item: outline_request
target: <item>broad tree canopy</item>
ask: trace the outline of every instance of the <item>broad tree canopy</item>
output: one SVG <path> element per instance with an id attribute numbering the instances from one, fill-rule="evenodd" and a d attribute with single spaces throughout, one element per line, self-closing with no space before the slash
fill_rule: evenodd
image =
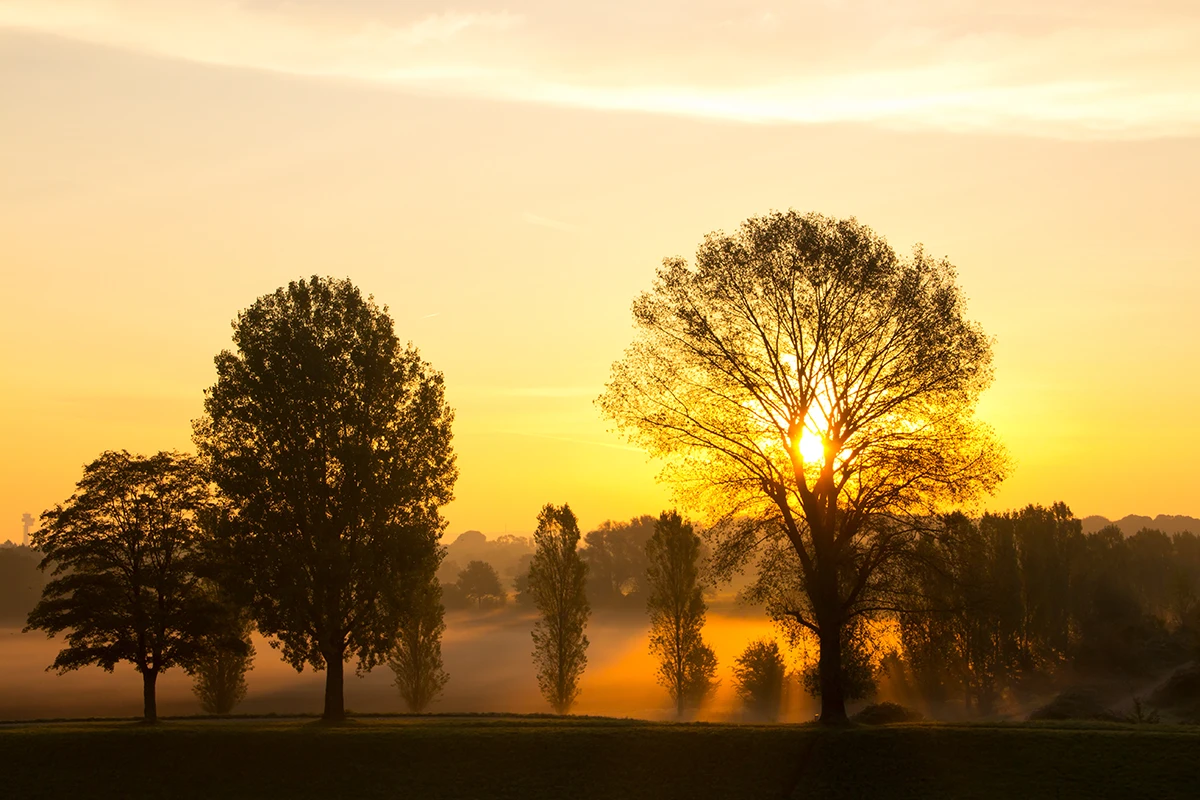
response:
<path id="1" fill-rule="evenodd" d="M 93 664 L 111 672 L 118 662 L 130 662 L 143 676 L 145 721 L 157 721 L 155 683 L 160 672 L 177 665 L 191 670 L 210 650 L 211 642 L 229 640 L 226 609 L 202 587 L 200 575 L 205 572 L 203 534 L 199 519 L 212 498 L 194 457 L 165 451 L 149 457 L 109 450 L 87 465 L 72 497 L 42 514 L 42 526 L 33 536 L 33 545 L 45 555 L 39 567 L 51 570 L 52 580 L 45 586 L 42 599 L 28 616 L 28 629 L 42 629 L 52 636 L 65 632 L 65 645 L 52 664 L 60 673 Z M 239 642 L 233 645 L 234 655 L 240 655 Z"/>
<path id="2" fill-rule="evenodd" d="M 456 471 L 451 446 L 452 412 L 445 402 L 442 376 L 421 359 L 415 348 L 400 346 L 390 316 L 348 281 L 312 277 L 260 298 L 234 322 L 234 350 L 216 356 L 217 381 L 205 396 L 205 416 L 195 424 L 195 440 L 232 511 L 225 529 L 254 596 L 252 607 L 259 629 L 279 641 L 285 659 L 299 670 L 305 663 L 328 670 L 325 716 L 335 720 L 344 714 L 342 691 L 343 660 L 353 654 L 364 671 L 380 663 L 394 647 L 407 592 L 426 585 L 442 554 L 438 542 L 444 523 L 438 508 L 451 500 Z"/>
<path id="3" fill-rule="evenodd" d="M 701 244 L 693 266 L 678 257 L 665 260 L 652 289 L 634 301 L 635 340 L 614 369 L 600 406 L 634 442 L 667 462 L 663 476 L 676 486 L 685 504 L 713 512 L 718 561 L 730 566 L 761 544 L 788 559 L 799 589 L 786 613 L 821 639 L 823 720 L 839 721 L 845 717 L 841 692 L 840 631 L 851 617 L 869 611 L 887 585 L 888 567 L 903 549 L 912 522 L 943 504 L 963 502 L 992 489 L 1004 475 L 1004 457 L 989 429 L 972 418 L 977 398 L 992 378 L 990 341 L 977 324 L 967 320 L 952 265 L 918 250 L 900 258 L 883 239 L 861 223 L 790 211 L 747 220 L 735 234 L 713 233 Z"/>

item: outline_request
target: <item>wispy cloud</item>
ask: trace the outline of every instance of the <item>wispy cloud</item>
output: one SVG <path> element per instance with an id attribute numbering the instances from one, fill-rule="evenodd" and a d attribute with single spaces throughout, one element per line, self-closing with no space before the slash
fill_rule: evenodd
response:
<path id="1" fill-rule="evenodd" d="M 190 61 L 378 83 L 411 91 L 593 109 L 668 114 L 763 124 L 858 122 L 905 128 L 967 130 L 1083 138 L 1124 138 L 1200 134 L 1200 16 L 1191 0 L 1012 0 L 1001 7 L 984 0 L 811 0 L 768 9 L 764 3 L 703 0 L 681 12 L 678 4 L 628 0 L 592 5 L 550 5 L 521 0 L 503 11 L 450 11 L 356 0 L 311 0 L 305 3 L 196 0 L 125 0 L 119 5 L 101 0 L 0 0 L 0 27 L 28 30 Z M 525 221 L 555 227 L 554 221 L 529 213 Z"/>

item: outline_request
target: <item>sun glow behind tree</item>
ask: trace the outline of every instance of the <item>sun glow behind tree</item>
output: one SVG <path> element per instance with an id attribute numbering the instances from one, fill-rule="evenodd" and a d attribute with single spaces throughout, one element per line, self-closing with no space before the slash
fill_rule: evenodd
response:
<path id="1" fill-rule="evenodd" d="M 761 592 L 774 614 L 792 620 L 821 639 L 822 720 L 843 720 L 842 633 L 857 617 L 895 606 L 893 569 L 906 551 L 913 530 L 938 511 L 990 492 L 1006 473 L 1005 457 L 988 428 L 973 417 L 977 397 L 991 381 L 991 341 L 966 317 L 952 266 L 918 250 L 902 259 L 877 234 L 856 222 L 788 212 L 750 219 L 734 235 L 712 234 L 701 244 L 694 268 L 682 259 L 666 259 L 653 287 L 633 303 L 638 336 L 614 369 L 600 406 L 635 443 L 665 462 L 663 474 L 686 506 L 709 512 L 718 564 L 729 572 L 763 550 Z"/>

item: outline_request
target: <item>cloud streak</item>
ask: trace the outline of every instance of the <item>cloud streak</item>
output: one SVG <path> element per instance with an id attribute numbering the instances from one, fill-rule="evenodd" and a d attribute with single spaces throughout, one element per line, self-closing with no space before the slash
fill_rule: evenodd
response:
<path id="1" fill-rule="evenodd" d="M 977 131 L 1072 138 L 1134 138 L 1200 134 L 1200 18 L 1189 0 L 1062 0 L 1049 9 L 1034 0 L 1013 0 L 1000 11 L 980 0 L 948 4 L 931 0 L 815 0 L 779 8 L 705 0 L 684 8 L 674 3 L 621 0 L 595 8 L 532 1 L 499 10 L 404 10 L 369 0 L 235 3 L 192 0 L 127 0 L 120 5 L 100 0 L 0 0 L 0 28 L 31 31 L 192 62 L 380 84 L 411 92 L 610 111 L 673 115 L 758 124 L 867 123 L 897 128 Z"/>

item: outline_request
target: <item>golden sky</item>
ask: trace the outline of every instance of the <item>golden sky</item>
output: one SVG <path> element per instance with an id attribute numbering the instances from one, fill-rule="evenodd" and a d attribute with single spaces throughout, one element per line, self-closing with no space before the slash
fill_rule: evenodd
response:
<path id="1" fill-rule="evenodd" d="M 528 532 L 542 503 L 570 501 L 584 524 L 658 511 L 670 500 L 651 463 L 608 432 L 592 402 L 631 335 L 629 306 L 664 256 L 691 255 L 704 234 L 776 208 L 858 217 L 904 252 L 917 242 L 956 263 L 971 313 L 995 339 L 997 381 L 980 406 L 1018 465 L 989 507 L 1064 500 L 1079 514 L 1200 514 L 1200 222 L 1200 10 L 1193 0 L 1034 2 L 834 0 L 789 3 L 618 1 L 588 7 L 558 2 L 436 4 L 379 0 L 0 0 L 0 252 L 6 300 L 0 322 L 0 540 L 20 537 L 20 517 L 67 498 L 83 464 L 105 449 L 190 448 L 190 430 L 237 311 L 291 279 L 315 274 L 348 276 L 392 311 L 401 339 L 411 339 L 447 379 L 461 473 L 455 502 L 446 509 L 451 531 Z"/>

